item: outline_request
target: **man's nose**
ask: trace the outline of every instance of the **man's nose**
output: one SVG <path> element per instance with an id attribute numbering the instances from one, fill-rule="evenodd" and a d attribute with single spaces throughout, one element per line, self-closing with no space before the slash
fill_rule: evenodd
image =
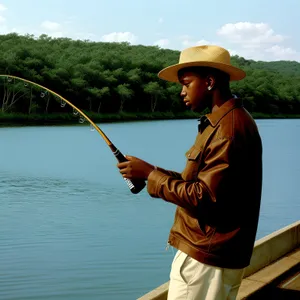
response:
<path id="1" fill-rule="evenodd" d="M 184 88 L 184 86 L 181 91 L 180 96 L 182 97 L 186 96 L 186 92 Z"/>

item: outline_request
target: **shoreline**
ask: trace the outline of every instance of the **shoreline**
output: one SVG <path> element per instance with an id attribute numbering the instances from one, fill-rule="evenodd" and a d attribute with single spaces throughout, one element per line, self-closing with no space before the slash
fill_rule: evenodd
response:
<path id="1" fill-rule="evenodd" d="M 75 117 L 72 113 L 56 114 L 33 114 L 29 115 L 25 114 L 8 113 L 4 114 L 0 113 L 0 127 L 30 126 L 69 125 L 84 125 L 89 124 L 88 120 L 81 124 L 79 122 L 79 116 Z M 177 113 L 169 112 L 140 113 L 130 113 L 108 114 L 84 113 L 95 123 L 115 123 L 124 122 L 145 121 L 172 120 L 193 119 L 197 119 L 202 115 L 189 111 Z M 300 119 L 300 115 L 282 114 L 270 115 L 272 114 L 252 113 L 253 119 Z"/>

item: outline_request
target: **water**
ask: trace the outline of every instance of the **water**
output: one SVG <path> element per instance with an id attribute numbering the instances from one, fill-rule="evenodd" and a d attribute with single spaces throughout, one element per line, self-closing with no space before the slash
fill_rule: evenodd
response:
<path id="1" fill-rule="evenodd" d="M 165 251 L 169 230 L 173 221 L 175 207 L 158 199 L 150 198 L 145 189 L 138 195 L 132 195 L 116 167 L 117 162 L 99 134 L 87 126 L 35 127 L 1 128 L 0 185 L 0 299 L 65 299 L 113 299 L 135 299 L 168 280 L 170 265 L 174 254 L 171 249 Z M 262 207 L 257 239 L 299 219 L 300 211 L 298 183 L 300 175 L 300 158 L 298 154 L 300 147 L 300 120 L 257 120 L 264 145 L 264 181 Z M 184 154 L 194 140 L 198 123 L 193 120 L 177 120 L 101 125 L 101 127 L 123 153 L 133 155 L 165 168 L 181 172 L 185 164 Z"/>

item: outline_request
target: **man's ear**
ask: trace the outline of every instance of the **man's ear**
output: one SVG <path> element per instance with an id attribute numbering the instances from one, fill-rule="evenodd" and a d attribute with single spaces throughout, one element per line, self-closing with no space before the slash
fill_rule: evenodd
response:
<path id="1" fill-rule="evenodd" d="M 215 86 L 215 79 L 214 77 L 209 75 L 210 76 L 207 76 L 206 80 L 207 88 L 208 90 L 212 90 Z"/>

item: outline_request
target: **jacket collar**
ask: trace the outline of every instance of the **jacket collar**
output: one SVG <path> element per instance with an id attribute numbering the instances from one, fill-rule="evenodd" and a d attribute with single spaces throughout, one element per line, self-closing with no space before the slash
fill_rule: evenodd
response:
<path id="1" fill-rule="evenodd" d="M 212 113 L 206 114 L 205 116 L 212 126 L 214 127 L 219 123 L 222 118 L 232 110 L 237 107 L 243 107 L 242 100 L 239 98 L 234 97 L 226 101 L 219 109 Z"/>

